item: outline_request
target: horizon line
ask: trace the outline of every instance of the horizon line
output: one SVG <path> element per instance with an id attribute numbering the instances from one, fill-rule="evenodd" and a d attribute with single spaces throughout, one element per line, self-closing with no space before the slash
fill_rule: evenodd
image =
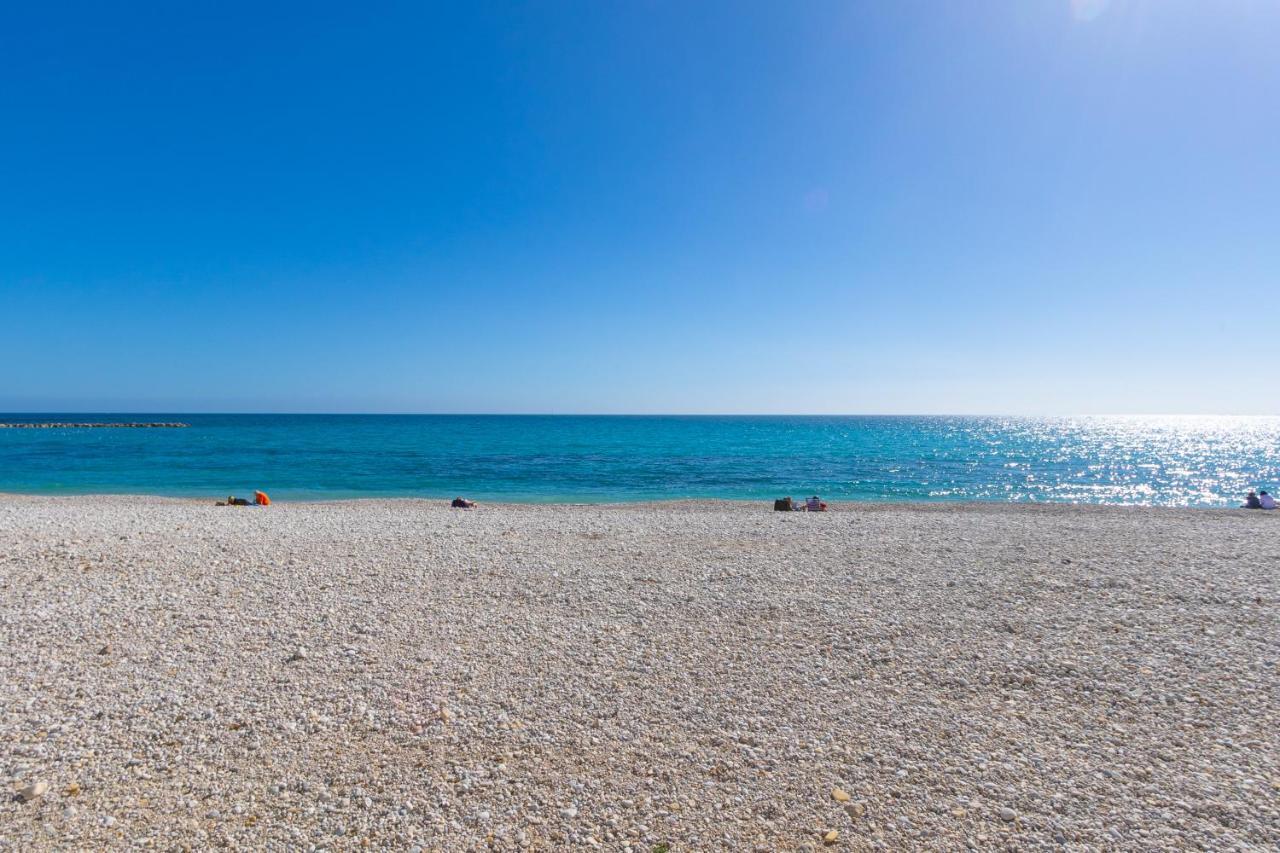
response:
<path id="1" fill-rule="evenodd" d="M 1213 418 L 1217 417 L 1266 418 L 1280 417 L 1280 414 L 1196 413 L 1156 412 L 1106 413 L 926 412 L 845 412 L 835 413 L 807 412 L 476 412 L 460 411 L 438 412 L 414 411 L 303 411 L 276 410 L 228 411 L 166 409 L 138 410 L 64 409 L 58 410 L 0 411 L 0 419 L 15 416 L 89 415 L 203 415 L 226 416 L 311 416 L 334 417 L 604 417 L 627 418 L 656 417 L 703 417 L 707 418 L 752 417 L 832 417 L 836 418 L 871 417 L 895 418 L 946 417 L 1070 418 L 1074 417 L 1097 418 Z"/>

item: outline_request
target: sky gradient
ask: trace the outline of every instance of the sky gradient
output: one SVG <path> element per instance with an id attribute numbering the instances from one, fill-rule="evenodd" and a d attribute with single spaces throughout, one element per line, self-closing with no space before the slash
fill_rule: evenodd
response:
<path id="1" fill-rule="evenodd" d="M 0 20 L 0 282 L 0 411 L 1082 413 L 1280 413 L 1280 61 L 1280 3 L 1269 0 L 1084 0 L 702 3 L 562 1 L 536 3 L 8 4 Z"/>

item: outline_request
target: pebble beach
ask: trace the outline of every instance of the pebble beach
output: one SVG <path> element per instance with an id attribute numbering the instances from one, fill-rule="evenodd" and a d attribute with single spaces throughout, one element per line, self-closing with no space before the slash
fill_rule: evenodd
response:
<path id="1" fill-rule="evenodd" d="M 259 849 L 580 850 L 1067 849 L 1275 849 L 1280 835 L 1280 513 L 1009 504 L 849 505 L 828 513 L 775 513 L 763 502 L 490 506 L 452 511 L 444 501 L 378 500 L 216 508 L 211 502 L 116 496 L 44 497 L 0 496 L 0 760 L 11 793 L 0 802 L 0 849 Z"/>

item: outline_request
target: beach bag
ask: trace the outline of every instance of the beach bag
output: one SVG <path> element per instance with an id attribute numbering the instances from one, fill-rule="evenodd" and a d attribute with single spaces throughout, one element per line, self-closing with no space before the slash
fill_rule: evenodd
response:
<path id="1" fill-rule="evenodd" d="M 774 511 L 793 511 L 793 503 L 791 497 L 774 500 Z"/>

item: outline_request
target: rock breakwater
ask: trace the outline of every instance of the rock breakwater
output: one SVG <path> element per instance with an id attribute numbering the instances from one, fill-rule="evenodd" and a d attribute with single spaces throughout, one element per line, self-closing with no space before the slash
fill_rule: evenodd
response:
<path id="1" fill-rule="evenodd" d="M 0 422 L 0 429 L 22 429 L 87 428 L 188 428 L 189 424 L 178 422 Z"/>

